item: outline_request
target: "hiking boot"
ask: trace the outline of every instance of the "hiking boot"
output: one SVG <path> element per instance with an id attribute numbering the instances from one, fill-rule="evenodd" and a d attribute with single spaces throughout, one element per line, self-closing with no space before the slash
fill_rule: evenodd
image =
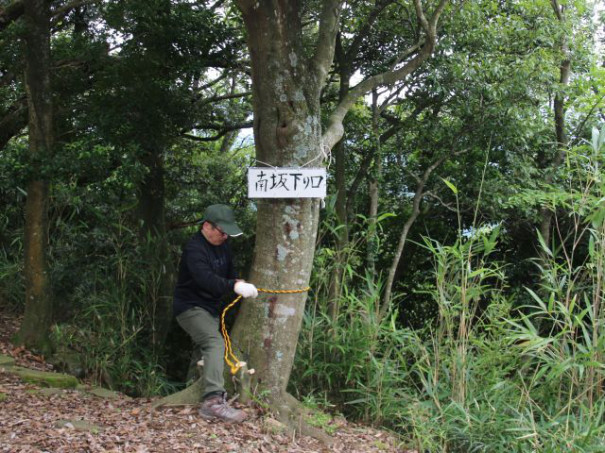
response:
<path id="1" fill-rule="evenodd" d="M 208 398 L 202 402 L 199 414 L 206 419 L 214 419 L 218 418 L 230 423 L 241 423 L 247 418 L 247 414 L 243 410 L 239 410 L 231 407 L 226 400 L 225 394 L 221 395 L 216 395 Z"/>

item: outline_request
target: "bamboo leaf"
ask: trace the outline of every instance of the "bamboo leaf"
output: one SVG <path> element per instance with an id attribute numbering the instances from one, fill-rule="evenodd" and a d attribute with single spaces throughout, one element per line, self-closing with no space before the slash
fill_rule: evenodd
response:
<path id="1" fill-rule="evenodd" d="M 537 231 L 537 235 L 538 239 L 543 251 L 547 253 L 549 255 L 547 256 L 553 257 L 552 251 L 550 249 L 545 242 L 543 237 L 539 231 Z"/>
<path id="2" fill-rule="evenodd" d="M 384 213 L 377 217 L 376 222 L 379 223 L 383 220 L 390 217 L 396 217 L 398 216 L 394 213 L 389 212 L 385 213 Z"/>
<path id="3" fill-rule="evenodd" d="M 527 291 L 538 304 L 546 313 L 547 311 L 547 310 L 546 306 L 540 297 L 531 289 L 526 287 L 525 289 L 527 290 Z"/>
<path id="4" fill-rule="evenodd" d="M 446 179 L 442 178 L 443 182 L 451 189 L 453 193 L 457 195 L 458 194 L 458 190 L 456 186 L 452 183 Z"/>
<path id="5" fill-rule="evenodd" d="M 595 152 L 599 150 L 599 139 L 600 135 L 599 130 L 595 127 L 593 127 L 592 130 L 592 145 L 593 149 Z"/>

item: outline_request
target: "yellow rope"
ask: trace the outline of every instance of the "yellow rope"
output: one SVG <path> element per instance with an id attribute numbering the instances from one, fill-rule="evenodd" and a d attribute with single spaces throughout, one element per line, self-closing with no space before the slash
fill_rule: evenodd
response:
<path id="1" fill-rule="evenodd" d="M 222 335 L 223 335 L 225 343 L 225 360 L 229 366 L 232 374 L 235 374 L 242 366 L 240 361 L 233 352 L 230 338 L 227 331 L 224 320 L 226 312 L 241 300 L 243 296 L 239 296 L 231 302 L 223 311 L 221 315 L 220 326 Z M 261 292 L 275 294 L 289 294 L 302 293 L 308 291 L 310 287 L 298 290 L 270 290 L 261 288 L 257 288 L 258 292 Z"/>

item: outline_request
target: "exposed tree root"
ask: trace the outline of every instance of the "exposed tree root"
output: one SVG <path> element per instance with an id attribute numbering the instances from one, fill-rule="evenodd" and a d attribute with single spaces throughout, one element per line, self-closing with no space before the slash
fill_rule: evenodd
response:
<path id="1" fill-rule="evenodd" d="M 204 390 L 203 378 L 200 378 L 185 389 L 173 394 L 167 396 L 155 402 L 152 406 L 154 409 L 163 406 L 187 405 L 198 404 L 202 398 Z"/>
<path id="2" fill-rule="evenodd" d="M 295 433 L 312 437 L 322 442 L 327 445 L 331 445 L 333 440 L 326 432 L 319 428 L 310 425 L 307 418 L 312 416 L 309 410 L 293 396 L 288 393 L 278 393 L 269 397 L 269 408 L 280 422 L 284 424 L 291 433 Z M 181 391 L 163 398 L 154 403 L 152 407 L 155 409 L 164 406 L 194 405 L 200 403 L 204 390 L 203 378 L 200 378 L 188 387 Z M 236 389 L 241 392 L 240 401 L 249 402 L 251 395 L 247 370 L 243 370 L 237 384 L 243 383 L 240 379 L 244 379 L 244 387 Z"/>
<path id="3" fill-rule="evenodd" d="M 167 396 L 159 400 L 152 405 L 155 408 L 163 406 L 186 405 L 194 405 L 200 403 L 204 394 L 203 369 L 203 361 L 192 362 L 188 375 L 197 378 L 190 386 L 176 393 Z M 238 372 L 235 377 L 228 378 L 226 371 L 225 382 L 228 393 L 232 394 L 239 393 L 239 401 L 245 404 L 251 401 L 251 376 L 245 364 Z"/>
<path id="4" fill-rule="evenodd" d="M 330 446 L 334 440 L 326 432 L 319 428 L 313 426 L 307 421 L 311 416 L 311 411 L 288 392 L 271 392 L 268 398 L 269 408 L 280 422 L 293 434 L 299 434 L 312 437 Z M 163 398 L 153 404 L 153 409 L 165 406 L 194 405 L 200 403 L 204 392 L 204 385 L 203 378 L 201 377 L 192 384 L 183 390 Z M 254 399 L 255 389 L 251 388 L 253 374 L 244 362 L 235 376 L 230 379 L 226 379 L 227 389 L 230 393 L 239 395 L 239 401 L 246 404 Z"/>
<path id="5" fill-rule="evenodd" d="M 288 393 L 284 392 L 278 395 L 270 397 L 270 407 L 275 411 L 279 421 L 283 423 L 290 429 L 297 433 L 315 438 L 320 441 L 329 446 L 333 443 L 333 439 L 323 430 L 309 424 L 305 419 L 310 416 L 310 411 L 294 397 Z"/>

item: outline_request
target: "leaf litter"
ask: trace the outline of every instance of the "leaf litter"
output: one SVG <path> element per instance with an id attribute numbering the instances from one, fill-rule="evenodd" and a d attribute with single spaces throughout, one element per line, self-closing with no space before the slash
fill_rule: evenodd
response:
<path id="1" fill-rule="evenodd" d="M 250 417 L 243 423 L 236 426 L 199 417 L 196 406 L 186 406 L 152 409 L 153 398 L 131 398 L 120 394 L 117 399 L 107 400 L 79 390 L 58 390 L 54 392 L 41 392 L 41 387 L 26 383 L 6 370 L 0 369 L 0 393 L 6 396 L 0 403 L 0 452 L 36 453 L 41 452 L 130 452 L 137 453 L 160 452 L 259 452 L 263 453 L 342 452 L 403 452 L 414 453 L 399 447 L 396 437 L 388 432 L 343 421 L 339 423 L 339 430 L 332 435 L 333 443 L 328 446 L 313 438 L 307 436 L 266 433 L 261 418 L 267 415 L 251 407 L 244 408 Z M 0 312 L 0 354 L 11 356 L 16 365 L 43 371 L 52 371 L 52 366 L 41 357 L 22 347 L 15 348 L 10 342 L 10 337 L 17 331 L 20 319 L 13 315 Z"/>

